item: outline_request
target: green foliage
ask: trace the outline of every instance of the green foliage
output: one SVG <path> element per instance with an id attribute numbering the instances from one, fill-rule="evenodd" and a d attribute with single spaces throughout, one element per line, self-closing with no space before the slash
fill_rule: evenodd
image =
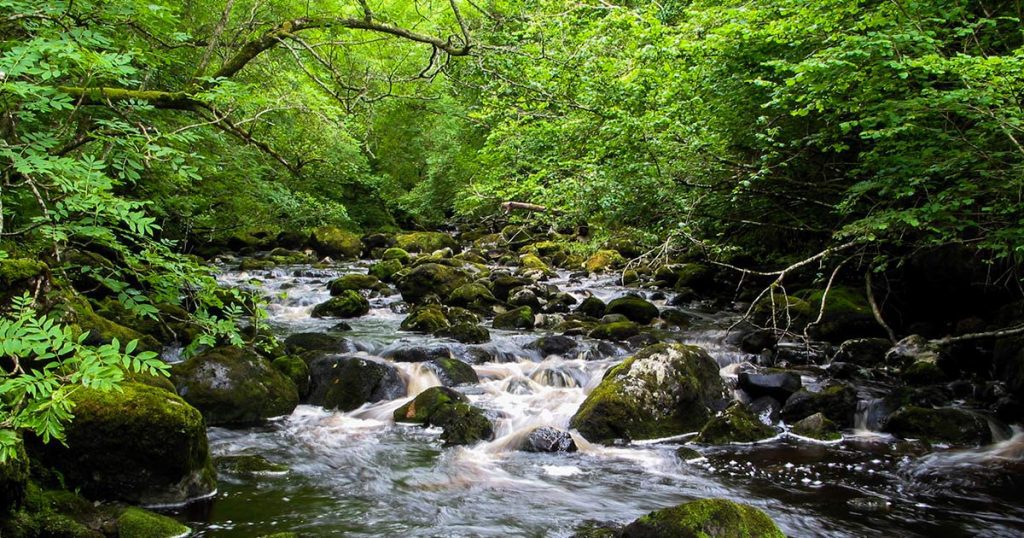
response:
<path id="1" fill-rule="evenodd" d="M 83 346 L 87 333 L 75 338 L 72 327 L 58 324 L 52 319 L 40 316 L 32 306 L 32 298 L 26 294 L 13 300 L 12 312 L 0 318 L 0 357 L 12 367 L 3 371 L 0 385 L 0 462 L 14 456 L 20 430 L 30 430 L 46 442 L 53 440 L 62 441 L 64 437 L 64 425 L 73 418 L 73 403 L 69 397 L 78 386 L 100 390 L 116 390 L 127 372 L 167 376 L 168 366 L 157 358 L 154 352 L 135 352 L 138 341 L 133 340 L 122 347 L 116 339 L 103 346 Z"/>

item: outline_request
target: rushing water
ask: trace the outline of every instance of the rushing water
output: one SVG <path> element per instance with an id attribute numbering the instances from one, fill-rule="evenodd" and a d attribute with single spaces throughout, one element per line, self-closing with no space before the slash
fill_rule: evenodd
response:
<path id="1" fill-rule="evenodd" d="M 495 420 L 496 439 L 470 447 L 442 448 L 437 431 L 392 422 L 391 412 L 424 389 L 441 383 L 432 370 L 415 363 L 396 363 L 409 388 L 404 399 L 374 403 L 344 414 L 304 405 L 262 427 L 238 430 L 210 428 L 211 448 L 216 456 L 258 454 L 290 468 L 286 474 L 242 477 L 221 473 L 217 498 L 185 508 L 179 515 L 201 536 L 244 537 L 292 530 L 314 536 L 567 536 L 583 520 L 627 522 L 650 511 L 696 498 L 725 497 L 765 509 L 789 536 L 1019 536 L 1024 529 L 1023 433 L 984 449 L 926 453 L 921 447 L 872 432 L 879 405 L 868 397 L 862 404 L 856 428 L 837 443 L 821 443 L 785 436 L 758 444 L 700 448 L 702 456 L 686 462 L 675 455 L 685 438 L 613 447 L 594 445 L 576 435 L 577 453 L 539 454 L 515 450 L 526 433 L 540 425 L 567 429 L 572 414 L 608 368 L 628 355 L 625 348 L 585 340 L 571 357 L 545 357 L 522 347 L 543 334 L 493 331 L 491 343 L 473 347 L 397 330 L 405 310 L 398 295 L 371 299 L 371 313 L 349 322 L 353 330 L 342 333 L 357 351 L 376 360 L 401 347 L 445 344 L 458 357 L 474 347 L 487 348 L 499 361 L 473 365 L 482 383 L 458 388 Z M 344 272 L 365 272 L 365 263 L 326 270 L 303 267 L 253 273 L 225 272 L 222 279 L 235 285 L 258 285 L 270 297 L 270 324 L 280 334 L 329 330 L 337 321 L 310 318 L 311 307 L 329 298 L 326 282 Z M 704 347 L 718 361 L 727 380 L 749 356 L 723 343 L 728 322 L 715 315 L 694 311 L 697 323 L 678 338 Z M 571 280 L 563 274 L 551 282 L 581 298 L 590 293 L 607 301 L 626 292 L 610 279 Z"/>

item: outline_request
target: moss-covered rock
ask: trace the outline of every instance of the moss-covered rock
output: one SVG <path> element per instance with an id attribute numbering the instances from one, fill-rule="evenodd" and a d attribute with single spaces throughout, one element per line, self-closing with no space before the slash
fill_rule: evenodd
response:
<path id="1" fill-rule="evenodd" d="M 491 341 L 490 333 L 486 328 L 472 323 L 458 323 L 434 332 L 434 335 L 453 339 L 459 342 L 469 344 L 481 344 Z"/>
<path id="2" fill-rule="evenodd" d="M 451 325 L 442 307 L 435 305 L 425 305 L 414 308 L 405 319 L 401 322 L 400 329 L 404 331 L 409 331 L 425 333 L 434 333 L 450 327 Z"/>
<path id="3" fill-rule="evenodd" d="M 347 318 L 358 317 L 367 314 L 370 308 L 368 300 L 356 291 L 347 289 L 340 292 L 340 294 L 323 303 L 316 305 L 312 311 L 312 317 L 317 318 L 333 317 L 336 318 Z"/>
<path id="4" fill-rule="evenodd" d="M 992 433 L 987 420 L 974 412 L 953 408 L 930 409 L 913 406 L 906 406 L 889 416 L 883 426 L 883 431 L 905 438 L 919 439 L 931 442 L 938 442 L 961 446 L 975 446 L 991 443 Z"/>
<path id="5" fill-rule="evenodd" d="M 697 290 L 702 290 L 713 284 L 714 272 L 711 268 L 706 265 L 699 263 L 686 263 L 672 268 L 675 275 L 674 287 L 677 289 L 687 288 Z"/>
<path id="6" fill-rule="evenodd" d="M 384 251 L 381 256 L 381 260 L 396 260 L 403 265 L 409 264 L 411 258 L 410 254 L 402 248 L 392 247 Z"/>
<path id="7" fill-rule="evenodd" d="M 499 303 L 489 288 L 479 283 L 468 283 L 457 288 L 448 295 L 445 303 L 451 305 L 466 308 L 470 310 L 487 314 L 492 313 L 493 306 Z"/>
<path id="8" fill-rule="evenodd" d="M 67 447 L 54 443 L 32 447 L 31 456 L 61 473 L 67 486 L 77 488 L 90 498 L 120 500 L 131 503 L 152 504 L 176 503 L 211 493 L 215 488 L 215 475 L 210 460 L 206 434 L 206 425 L 200 412 L 179 397 L 167 391 L 135 383 L 122 384 L 122 391 L 103 391 L 81 388 L 73 394 L 75 419 L 67 427 Z"/>
<path id="9" fill-rule="evenodd" d="M 620 268 L 625 264 L 625 260 L 617 251 L 611 250 L 600 250 L 587 259 L 583 266 L 586 271 L 590 273 L 600 273 Z"/>
<path id="10" fill-rule="evenodd" d="M 520 264 L 523 268 L 537 270 L 547 273 L 553 272 L 550 268 L 541 258 L 534 254 L 525 254 L 520 257 Z"/>
<path id="11" fill-rule="evenodd" d="M 855 389 L 847 385 L 835 384 L 824 388 L 818 392 L 812 392 L 806 389 L 802 389 L 792 394 L 786 401 L 781 411 L 781 417 L 788 423 L 793 423 L 817 413 L 821 413 L 841 427 L 852 427 L 858 399 Z"/>
<path id="12" fill-rule="evenodd" d="M 459 250 L 459 245 L 457 241 L 448 234 L 440 232 L 413 232 L 396 235 L 396 246 L 408 252 L 423 253 L 429 253 L 446 248 L 449 248 L 455 251 Z"/>
<path id="13" fill-rule="evenodd" d="M 927 361 L 917 361 L 902 369 L 899 376 L 907 383 L 913 385 L 925 385 L 941 383 L 948 379 L 947 375 L 936 363 Z"/>
<path id="14" fill-rule="evenodd" d="M 797 422 L 793 425 L 790 431 L 794 434 L 804 437 L 826 441 L 841 440 L 842 436 L 837 425 L 821 413 L 816 413 Z"/>
<path id="15" fill-rule="evenodd" d="M 346 343 L 345 338 L 334 334 L 307 332 L 305 333 L 296 333 L 288 336 L 284 341 L 285 346 L 288 351 L 294 353 L 299 353 L 303 351 L 312 351 L 319 350 L 331 352 L 339 352 L 343 350 Z"/>
<path id="16" fill-rule="evenodd" d="M 813 337 L 830 342 L 839 343 L 849 339 L 867 336 L 879 336 L 884 334 L 874 317 L 869 303 L 863 289 L 835 285 L 826 296 L 824 290 L 816 290 L 801 293 L 811 309 L 811 319 L 816 318 L 821 305 L 822 298 L 825 297 L 824 313 L 820 322 L 809 324 L 808 334 Z"/>
<path id="17" fill-rule="evenodd" d="M 137 349 L 141 351 L 151 351 L 158 352 L 163 349 L 161 345 L 153 336 L 145 335 L 131 328 L 119 324 L 97 314 L 88 300 L 81 296 L 68 294 L 54 310 L 60 314 L 63 321 L 74 324 L 81 332 L 88 332 L 85 343 L 91 345 L 109 344 L 116 338 L 122 346 L 133 340 L 138 340 Z"/>
<path id="18" fill-rule="evenodd" d="M 403 267 L 402 263 L 400 261 L 393 259 L 385 260 L 371 265 L 368 270 L 368 274 L 375 277 L 384 282 L 390 282 L 394 280 L 395 275 L 402 271 Z"/>
<path id="19" fill-rule="evenodd" d="M 5 514 L 20 507 L 24 503 L 29 476 L 29 463 L 23 442 L 19 439 L 15 447 L 14 456 L 0 463 L 0 519 Z"/>
<path id="20" fill-rule="evenodd" d="M 700 430 L 712 415 L 711 406 L 723 396 L 724 388 L 717 364 L 705 351 L 695 346 L 658 344 L 644 349 L 609 371 L 601 382 L 588 396 L 571 420 L 571 426 L 592 442 L 603 442 L 621 438 L 638 440 L 670 436 Z"/>
<path id="21" fill-rule="evenodd" d="M 493 295 L 500 301 L 507 301 L 512 291 L 523 286 L 533 284 L 532 280 L 528 278 L 520 276 L 515 276 L 504 274 L 497 274 L 492 276 L 490 284 Z"/>
<path id="22" fill-rule="evenodd" d="M 470 405 L 467 398 L 457 391 L 444 387 L 432 387 L 422 392 L 411 401 L 394 412 L 395 422 L 407 422 L 439 427 L 443 429 L 441 437 L 447 445 L 463 445 L 493 438 L 493 426 L 480 410 Z"/>
<path id="23" fill-rule="evenodd" d="M 14 288 L 17 284 L 22 284 L 39 276 L 46 274 L 48 267 L 41 261 L 23 258 L 10 258 L 8 259 L 0 259 L 0 289 Z"/>
<path id="24" fill-rule="evenodd" d="M 406 387 L 395 367 L 386 363 L 360 357 L 319 357 L 310 363 L 310 386 L 309 403 L 327 408 L 348 411 L 355 409 L 366 403 L 396 399 L 406 395 Z"/>
<path id="25" fill-rule="evenodd" d="M 272 362 L 272 366 L 292 381 L 296 388 L 300 399 L 307 394 L 309 386 L 309 368 L 305 361 L 300 357 L 293 355 L 287 355 L 276 358 Z"/>
<path id="26" fill-rule="evenodd" d="M 608 303 L 606 310 L 606 314 L 620 314 L 632 321 L 642 324 L 648 324 L 659 316 L 659 311 L 657 307 L 651 303 L 639 297 L 631 295 L 617 298 Z"/>
<path id="27" fill-rule="evenodd" d="M 335 227 L 321 227 L 313 230 L 310 237 L 310 245 L 322 256 L 327 256 L 337 259 L 356 259 L 360 257 L 363 247 L 359 236 L 351 232 Z"/>
<path id="28" fill-rule="evenodd" d="M 354 291 L 367 290 L 378 290 L 382 287 L 380 281 L 376 276 L 359 274 L 347 274 L 331 281 L 328 285 L 331 296 L 340 296 L 346 291 L 350 290 Z"/>
<path id="29" fill-rule="evenodd" d="M 138 508 L 130 507 L 124 511 L 117 520 L 117 538 L 178 538 L 186 536 L 192 532 L 190 528 L 171 518 Z"/>
<path id="30" fill-rule="evenodd" d="M 771 518 L 757 508 L 723 499 L 703 499 L 682 504 L 675 507 L 652 512 L 640 518 L 624 528 L 621 537 L 627 538 L 786 538 Z"/>
<path id="31" fill-rule="evenodd" d="M 208 425 L 245 425 L 258 424 L 271 417 L 290 414 L 298 404 L 298 390 L 292 380 L 276 368 L 266 359 L 246 349 L 228 346 L 213 349 L 172 366 L 172 379 L 179 395 L 187 402 L 201 411 Z"/>
<path id="32" fill-rule="evenodd" d="M 464 384 L 474 384 L 479 383 L 479 378 L 475 370 L 468 364 L 458 359 L 447 357 L 436 357 L 425 364 L 436 373 L 438 377 L 445 386 L 452 386 Z"/>
<path id="33" fill-rule="evenodd" d="M 433 295 L 439 298 L 448 297 L 456 289 L 471 281 L 465 272 L 455 268 L 436 263 L 426 263 L 417 266 L 397 279 L 397 286 L 404 300 L 410 303 L 419 303 L 428 296 Z"/>
<path id="34" fill-rule="evenodd" d="M 593 328 L 588 335 L 592 338 L 603 340 L 624 341 L 640 334 L 640 328 L 635 322 L 629 321 L 615 321 L 600 324 Z"/>
<path id="35" fill-rule="evenodd" d="M 761 422 L 750 410 L 747 406 L 739 402 L 733 402 L 728 408 L 707 422 L 693 442 L 704 444 L 749 443 L 775 436 L 775 430 Z"/>
<path id="36" fill-rule="evenodd" d="M 529 306 L 523 306 L 498 315 L 494 319 L 492 324 L 495 329 L 512 330 L 520 329 L 523 330 L 532 330 L 534 326 L 534 312 Z"/>
<path id="37" fill-rule="evenodd" d="M 590 296 L 583 300 L 575 311 L 579 313 L 591 317 L 599 319 L 605 315 L 607 306 L 602 300 L 594 296 Z"/>

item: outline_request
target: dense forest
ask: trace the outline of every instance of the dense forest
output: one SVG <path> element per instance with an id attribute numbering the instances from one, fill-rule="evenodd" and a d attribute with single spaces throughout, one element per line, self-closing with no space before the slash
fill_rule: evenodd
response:
<path id="1" fill-rule="evenodd" d="M 1024 522 L 1020 492 L 1024 387 L 1024 6 L 1019 0 L 665 0 L 658 2 L 515 0 L 0 0 L 0 536 L 196 536 L 447 535 L 734 536 L 899 534 L 1014 535 Z M 319 524 L 317 503 L 280 517 L 284 528 L 257 523 L 297 493 L 283 486 L 250 513 L 217 511 L 260 488 L 245 481 L 281 472 L 271 458 L 231 452 L 270 428 L 300 444 L 321 407 L 349 420 L 384 420 L 381 446 L 461 446 L 487 454 L 515 452 L 579 452 L 591 460 L 544 464 L 618 479 L 620 450 L 650 450 L 717 485 L 700 490 L 651 491 L 624 486 L 622 505 L 597 504 L 587 515 L 551 500 L 549 520 L 536 522 L 537 506 L 500 523 L 419 521 L 413 510 L 379 518 L 369 505 L 402 501 L 355 495 L 367 505 Z M 827 507 L 785 492 L 721 480 L 724 461 L 777 457 L 774 452 L 722 455 L 720 447 L 766 440 L 788 447 L 806 441 L 898 466 L 878 472 L 916 485 L 868 496 L 875 482 L 850 479 Z M 488 382 L 569 407 L 539 410 L 489 394 Z M 938 460 L 968 465 L 977 470 L 969 484 L 933 482 Z M 439 427 L 440 438 L 407 433 L 396 421 Z M 333 437 L 327 455 L 357 469 Z M 521 480 L 530 464 L 500 471 Z M 885 439 L 863 450 L 867 430 Z M 447 496 L 428 502 L 459 512 Z M 826 468 L 848 458 L 829 453 Z"/>

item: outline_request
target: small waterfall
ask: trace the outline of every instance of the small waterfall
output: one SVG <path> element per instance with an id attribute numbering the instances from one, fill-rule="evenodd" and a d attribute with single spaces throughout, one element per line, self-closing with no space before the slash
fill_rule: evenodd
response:
<path id="1" fill-rule="evenodd" d="M 429 388 L 442 385 L 441 381 L 433 369 L 429 367 L 426 363 L 392 363 L 399 371 L 407 387 L 407 396 L 413 398 L 425 390 Z"/>
<path id="2" fill-rule="evenodd" d="M 854 419 L 854 432 L 860 435 L 869 435 L 877 432 L 888 411 L 885 401 L 881 398 L 869 398 L 858 401 L 857 408 Z"/>

